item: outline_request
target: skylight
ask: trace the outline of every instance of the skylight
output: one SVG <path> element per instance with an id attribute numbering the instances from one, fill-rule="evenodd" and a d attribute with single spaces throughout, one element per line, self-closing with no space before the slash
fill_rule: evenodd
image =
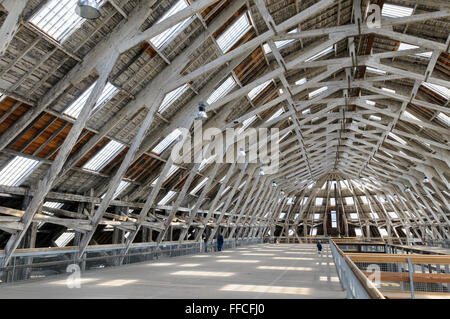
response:
<path id="1" fill-rule="evenodd" d="M 198 171 L 200 172 L 209 164 L 215 159 L 216 155 L 213 155 L 208 158 L 203 159 L 199 166 Z"/>
<path id="2" fill-rule="evenodd" d="M 170 178 L 179 168 L 178 166 L 174 165 L 172 165 L 169 170 L 166 176 L 164 181 Z M 159 176 L 152 184 L 152 186 L 155 186 L 159 179 Z"/>
<path id="3" fill-rule="evenodd" d="M 285 109 L 281 108 L 267 120 L 266 123 L 269 122 L 278 117 L 285 111 L 283 110 Z"/>
<path id="4" fill-rule="evenodd" d="M 402 118 L 405 119 L 411 119 L 419 122 L 423 122 L 421 120 L 407 111 L 404 111 L 402 114 Z"/>
<path id="5" fill-rule="evenodd" d="M 309 94 L 309 99 L 310 99 L 319 94 L 327 90 L 329 88 L 326 86 L 321 88 L 320 88 L 310 93 Z"/>
<path id="6" fill-rule="evenodd" d="M 360 196 L 360 198 L 363 203 L 364 204 L 368 204 L 368 200 L 366 196 Z"/>
<path id="7" fill-rule="evenodd" d="M 256 120 L 257 116 L 255 115 L 247 119 L 242 122 L 242 130 L 244 130 L 249 126 Z"/>
<path id="8" fill-rule="evenodd" d="M 130 183 L 126 181 L 121 181 L 119 185 L 114 194 L 113 198 L 117 198 L 129 185 Z"/>
<path id="9" fill-rule="evenodd" d="M 221 194 L 222 197 L 228 190 L 230 190 L 231 187 L 229 186 L 227 186 L 223 191 Z"/>
<path id="10" fill-rule="evenodd" d="M 246 13 L 244 13 L 229 27 L 215 40 L 224 54 L 237 42 L 242 38 L 242 36 L 250 30 L 251 26 Z"/>
<path id="11" fill-rule="evenodd" d="M 390 132 L 388 135 L 392 137 L 392 138 L 396 140 L 400 143 L 404 145 L 408 144 L 407 143 L 404 139 L 400 138 L 399 136 L 394 133 Z"/>
<path id="12" fill-rule="evenodd" d="M 59 247 L 64 247 L 75 237 L 75 233 L 73 232 L 65 232 L 62 234 L 54 241 L 58 248 Z"/>
<path id="13" fill-rule="evenodd" d="M 380 88 L 383 90 L 387 92 L 392 93 L 394 94 L 396 91 L 392 89 L 384 88 Z"/>
<path id="14" fill-rule="evenodd" d="M 305 60 L 305 62 L 310 62 L 318 59 L 332 52 L 333 52 L 334 48 L 335 47 L 331 46 L 327 48 L 316 54 Z"/>
<path id="15" fill-rule="evenodd" d="M 372 120 L 377 121 L 381 121 L 381 117 L 380 116 L 370 115 L 369 119 Z"/>
<path id="16" fill-rule="evenodd" d="M 188 89 L 188 85 L 186 84 L 168 93 L 163 100 L 159 108 L 158 112 L 162 113 Z"/>
<path id="17" fill-rule="evenodd" d="M 161 154 L 175 142 L 182 134 L 182 132 L 178 129 L 176 129 L 171 133 L 158 144 L 152 151 L 153 152 L 159 155 Z"/>
<path id="18" fill-rule="evenodd" d="M 450 126 L 450 117 L 445 114 L 441 112 L 441 113 L 438 114 L 437 117 L 439 119 L 445 123 L 446 123 L 447 126 Z"/>
<path id="19" fill-rule="evenodd" d="M 0 93 L 0 102 L 2 102 L 6 97 L 4 94 Z"/>
<path id="20" fill-rule="evenodd" d="M 7 186 L 19 186 L 39 164 L 40 162 L 38 161 L 19 156 L 17 156 L 7 164 L 0 172 L 0 184 Z"/>
<path id="21" fill-rule="evenodd" d="M 371 211 L 370 216 L 371 217 L 374 219 L 379 219 L 379 215 L 376 213 L 372 213 Z"/>
<path id="22" fill-rule="evenodd" d="M 322 216 L 318 213 L 315 213 L 313 217 L 314 220 L 320 220 L 320 216 Z"/>
<path id="23" fill-rule="evenodd" d="M 356 236 L 362 237 L 360 236 L 362 236 L 362 232 L 360 228 L 355 228 L 355 232 Z"/>
<path id="24" fill-rule="evenodd" d="M 389 212 L 387 213 L 391 216 L 390 217 L 394 219 L 398 219 L 399 218 L 397 213 L 395 212 Z"/>
<path id="25" fill-rule="evenodd" d="M 315 201 L 315 206 L 321 206 L 323 202 L 323 198 L 316 198 Z"/>
<path id="26" fill-rule="evenodd" d="M 331 219 L 332 223 L 331 224 L 332 228 L 337 228 L 337 220 L 336 211 L 331 211 Z"/>
<path id="27" fill-rule="evenodd" d="M 98 171 L 100 170 L 119 153 L 124 149 L 124 144 L 114 141 L 110 141 L 93 157 L 83 166 L 84 169 L 94 171 Z"/>
<path id="28" fill-rule="evenodd" d="M 410 16 L 412 15 L 414 9 L 412 8 L 401 6 L 389 4 L 384 4 L 382 10 L 382 16 L 383 16 L 391 18 L 396 18 Z"/>
<path id="29" fill-rule="evenodd" d="M 315 227 L 311 229 L 310 232 L 310 236 L 316 236 L 317 234 L 317 228 Z"/>
<path id="30" fill-rule="evenodd" d="M 344 198 L 347 205 L 354 205 L 354 201 L 352 197 L 346 197 Z"/>
<path id="31" fill-rule="evenodd" d="M 412 45 L 404 43 L 400 43 L 400 44 L 397 50 L 400 51 L 406 50 L 419 48 L 419 46 Z M 431 50 L 430 52 L 426 52 L 414 54 L 417 56 L 427 58 L 431 58 L 432 54 Z"/>
<path id="32" fill-rule="evenodd" d="M 440 95 L 446 99 L 450 99 L 450 89 L 447 88 L 442 86 L 425 82 L 423 82 L 422 85 Z"/>
<path id="33" fill-rule="evenodd" d="M 80 27 L 85 20 L 78 15 L 75 11 L 77 4 L 77 0 L 51 0 L 38 11 L 34 14 L 30 20 L 32 24 L 58 41 L 61 41 L 68 37 L 73 31 Z M 101 4 L 104 1 L 97 1 Z"/>
<path id="34" fill-rule="evenodd" d="M 386 73 L 385 71 L 375 68 L 374 68 L 367 66 L 366 69 L 367 72 L 373 73 L 381 75 L 385 75 Z"/>
<path id="35" fill-rule="evenodd" d="M 198 184 L 196 186 L 190 193 L 191 195 L 195 195 L 207 182 L 208 181 L 208 177 L 205 178 Z"/>
<path id="36" fill-rule="evenodd" d="M 377 103 L 375 102 L 370 100 L 366 100 L 366 103 L 372 106 L 373 106 Z"/>
<path id="37" fill-rule="evenodd" d="M 160 206 L 166 205 L 175 195 L 177 193 L 174 191 L 169 191 L 165 196 L 158 204 Z"/>
<path id="38" fill-rule="evenodd" d="M 294 83 L 297 85 L 301 85 L 307 82 L 306 78 L 302 78 L 298 80 Z"/>
<path id="39" fill-rule="evenodd" d="M 253 100 L 272 82 L 272 79 L 261 84 L 253 89 L 248 93 L 248 97 L 252 100 Z"/>
<path id="40" fill-rule="evenodd" d="M 279 41 L 275 41 L 275 46 L 279 49 L 280 49 L 298 40 L 294 39 L 289 39 L 287 40 Z M 265 54 L 268 54 L 272 52 L 269 45 L 266 42 L 263 46 L 263 47 Z M 298 31 L 297 27 L 296 29 L 289 31 L 288 34 L 299 32 Z"/>
<path id="41" fill-rule="evenodd" d="M 193 20 L 193 16 L 188 18 L 169 28 L 160 34 L 154 37 L 150 40 L 157 49 L 161 49 L 167 45 L 171 41 Z M 179 0 L 176 4 L 171 7 L 161 18 L 157 20 L 156 24 L 161 22 L 180 11 L 188 7 L 188 3 L 184 0 Z"/>
<path id="42" fill-rule="evenodd" d="M 90 95 L 96 83 L 95 81 L 91 86 L 66 109 L 63 113 L 67 115 L 76 119 L 79 115 Z M 119 90 L 115 86 L 108 82 L 105 87 L 101 95 L 93 109 L 92 113 L 98 108 L 102 106 L 110 100 Z"/>
<path id="43" fill-rule="evenodd" d="M 225 96 L 236 86 L 236 82 L 232 76 L 229 76 L 209 97 L 206 102 L 210 105 L 214 103 L 220 99 L 221 98 Z"/>
<path id="44" fill-rule="evenodd" d="M 355 220 L 359 219 L 358 218 L 358 214 L 356 213 L 350 213 L 350 219 Z"/>

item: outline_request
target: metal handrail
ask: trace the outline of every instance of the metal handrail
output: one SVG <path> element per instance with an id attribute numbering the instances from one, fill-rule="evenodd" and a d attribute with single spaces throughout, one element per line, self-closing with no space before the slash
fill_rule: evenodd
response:
<path id="1" fill-rule="evenodd" d="M 342 251 L 334 242 L 331 238 L 329 242 L 336 268 L 339 277 L 342 285 L 347 292 L 347 299 L 386 299 L 383 295 L 355 264 Z"/>

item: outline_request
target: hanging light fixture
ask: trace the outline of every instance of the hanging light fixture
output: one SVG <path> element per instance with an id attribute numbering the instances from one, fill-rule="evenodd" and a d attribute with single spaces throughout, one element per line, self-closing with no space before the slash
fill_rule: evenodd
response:
<path id="1" fill-rule="evenodd" d="M 398 197 L 397 194 L 394 194 L 393 197 L 395 199 L 399 198 Z"/>
<path id="2" fill-rule="evenodd" d="M 405 192 L 410 192 L 410 188 L 409 187 L 405 187 Z"/>
<path id="3" fill-rule="evenodd" d="M 208 119 L 208 117 L 206 111 L 206 107 L 204 103 L 205 102 L 199 102 L 199 110 L 196 117 L 197 120 L 204 120 Z"/>
<path id="4" fill-rule="evenodd" d="M 263 169 L 260 169 L 259 172 L 259 176 L 264 176 L 265 174 Z"/>
<path id="5" fill-rule="evenodd" d="M 430 182 L 428 178 L 426 176 L 423 180 L 423 183 L 429 183 Z"/>
<path id="6" fill-rule="evenodd" d="M 280 196 L 281 194 L 283 196 L 285 193 L 282 189 L 280 192 Z"/>
<path id="7" fill-rule="evenodd" d="M 98 19 L 101 15 L 99 8 L 99 5 L 96 0 L 79 0 L 77 4 L 77 6 L 75 10 L 77 14 L 81 17 L 86 19 L 93 20 Z"/>
<path id="8" fill-rule="evenodd" d="M 272 185 L 273 187 L 277 187 L 277 184 L 274 182 L 272 182 Z"/>
<path id="9" fill-rule="evenodd" d="M 238 156 L 242 157 L 246 157 L 244 156 L 246 155 L 244 150 L 241 148 L 240 149 L 238 153 Z"/>

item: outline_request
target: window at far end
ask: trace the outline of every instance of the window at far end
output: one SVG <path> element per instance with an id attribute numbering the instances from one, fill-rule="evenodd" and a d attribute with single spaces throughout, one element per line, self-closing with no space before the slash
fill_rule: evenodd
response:
<path id="1" fill-rule="evenodd" d="M 216 41 L 223 53 L 228 52 L 244 35 L 246 33 L 250 30 L 251 26 L 250 22 L 248 18 L 247 13 L 244 13 L 221 34 L 216 40 Z"/>

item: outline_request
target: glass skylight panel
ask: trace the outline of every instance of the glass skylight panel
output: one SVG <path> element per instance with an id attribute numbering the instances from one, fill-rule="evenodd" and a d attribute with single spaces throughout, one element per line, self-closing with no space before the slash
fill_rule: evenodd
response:
<path id="1" fill-rule="evenodd" d="M 6 97 L 4 94 L 0 93 L 0 102 L 2 102 Z"/>
<path id="2" fill-rule="evenodd" d="M 119 153 L 122 151 L 125 146 L 124 144 L 115 141 L 111 141 L 104 147 L 93 157 L 83 166 L 84 169 L 94 171 L 98 171 L 100 170 Z"/>
<path id="3" fill-rule="evenodd" d="M 58 209 L 62 207 L 63 205 L 63 203 L 55 202 L 46 201 L 43 205 L 43 209 L 42 212 L 43 212 L 50 215 L 54 215 L 54 214 L 46 210 L 45 207 Z M 44 224 L 44 222 L 39 222 L 38 224 L 38 228 Z"/>
<path id="4" fill-rule="evenodd" d="M 61 41 L 67 37 L 76 29 L 81 26 L 81 25 L 85 19 L 81 18 L 76 12 L 75 10 L 78 0 L 51 0 L 46 4 L 35 14 L 34 14 L 30 20 L 32 24 L 58 41 Z M 100 4 L 104 1 L 98 1 Z"/>
<path id="5" fill-rule="evenodd" d="M 370 100 L 366 100 L 366 103 L 372 106 L 373 106 L 377 103 L 375 102 Z"/>
<path id="6" fill-rule="evenodd" d="M 194 195 L 207 183 L 208 179 L 207 177 L 205 178 L 198 184 L 197 185 L 190 193 L 192 195 Z"/>
<path id="7" fill-rule="evenodd" d="M 381 121 L 381 117 L 380 116 L 370 115 L 369 119 L 372 120 L 377 121 Z"/>
<path id="8" fill-rule="evenodd" d="M 307 82 L 306 78 L 302 78 L 298 80 L 294 83 L 297 85 L 301 85 L 306 83 Z"/>
<path id="9" fill-rule="evenodd" d="M 391 18 L 397 18 L 402 17 L 411 16 L 413 11 L 413 8 L 406 7 L 397 5 L 388 4 L 384 3 L 382 10 L 382 16 L 388 17 Z"/>
<path id="10" fill-rule="evenodd" d="M 404 139 L 400 138 L 399 136 L 394 133 L 390 132 L 388 135 L 392 137 L 392 138 L 396 140 L 400 143 L 404 145 L 408 144 L 407 143 Z"/>
<path id="11" fill-rule="evenodd" d="M 323 198 L 316 198 L 315 201 L 315 206 L 321 206 L 323 202 Z"/>
<path id="12" fill-rule="evenodd" d="M 450 117 L 445 114 L 441 112 L 441 113 L 438 114 L 437 118 L 441 120 L 442 121 L 448 125 L 446 126 L 450 126 Z M 429 147 L 429 144 L 428 145 Z"/>
<path id="13" fill-rule="evenodd" d="M 171 133 L 158 144 L 152 151 L 153 152 L 159 155 L 161 154 L 175 142 L 182 134 L 182 132 L 178 129 L 176 129 Z"/>
<path id="14" fill-rule="evenodd" d="M 179 168 L 178 166 L 174 165 L 172 165 L 169 170 L 166 176 L 164 181 L 170 178 Z M 152 184 L 152 186 L 155 186 L 158 180 L 159 180 L 159 176 Z"/>
<path id="15" fill-rule="evenodd" d="M 310 235 L 312 236 L 316 236 L 317 234 L 317 228 L 315 227 L 310 230 Z"/>
<path id="16" fill-rule="evenodd" d="M 419 46 L 412 45 L 405 43 L 400 43 L 399 48 L 398 46 L 398 51 L 401 51 L 406 50 L 419 48 Z M 417 56 L 423 57 L 426 58 L 431 58 L 432 54 L 431 50 L 430 52 L 426 52 L 414 54 Z"/>
<path id="17" fill-rule="evenodd" d="M 232 187 L 228 186 L 227 186 L 223 192 L 222 191 L 221 196 L 222 196 Z"/>
<path id="18" fill-rule="evenodd" d="M 370 216 L 371 217 L 374 219 L 379 219 L 379 215 L 376 213 L 372 213 L 371 211 Z"/>
<path id="19" fill-rule="evenodd" d="M 337 220 L 336 211 L 331 211 L 331 218 L 332 224 L 331 222 L 332 228 L 337 228 Z"/>
<path id="20" fill-rule="evenodd" d="M 229 76 L 210 96 L 207 100 L 207 103 L 210 105 L 214 103 L 220 99 L 221 98 L 225 96 L 236 86 L 236 82 L 232 76 Z"/>
<path id="21" fill-rule="evenodd" d="M 63 113 L 76 119 L 79 115 L 81 111 L 89 97 L 96 83 L 95 81 L 87 90 L 68 107 Z M 119 90 L 115 86 L 108 82 L 105 87 L 99 99 L 93 109 L 93 112 L 99 107 L 103 105 L 111 99 Z"/>
<path id="22" fill-rule="evenodd" d="M 385 88 L 380 88 L 383 90 L 387 92 L 392 93 L 394 94 L 396 91 L 391 89 Z"/>
<path id="23" fill-rule="evenodd" d="M 238 187 L 239 191 L 246 183 L 246 181 L 245 181 L 239 185 Z"/>
<path id="24" fill-rule="evenodd" d="M 280 212 L 279 219 L 284 219 L 284 218 L 286 215 L 285 211 L 284 213 L 283 211 L 281 214 Z"/>
<path id="25" fill-rule="evenodd" d="M 446 99 L 450 99 L 450 89 L 447 88 L 442 86 L 425 82 L 423 82 L 422 85 L 440 95 Z"/>
<path id="26" fill-rule="evenodd" d="M 282 108 L 281 108 L 267 120 L 266 123 L 269 122 L 278 117 L 283 113 L 284 113 L 284 109 Z"/>
<path id="27" fill-rule="evenodd" d="M 55 244 L 59 247 L 64 247 L 75 237 L 75 233 L 73 232 L 65 232 L 59 236 L 55 241 Z"/>
<path id="28" fill-rule="evenodd" d="M 362 232 L 360 228 L 355 228 L 355 232 L 356 236 L 360 236 L 358 237 L 362 236 Z"/>
<path id="29" fill-rule="evenodd" d="M 261 84 L 253 89 L 248 93 L 248 97 L 252 100 L 253 100 L 269 85 L 272 81 L 272 79 Z"/>
<path id="30" fill-rule="evenodd" d="M 335 198 L 330 198 L 330 204 L 331 206 L 335 206 L 336 204 Z"/>
<path id="31" fill-rule="evenodd" d="M 216 155 L 213 155 L 208 158 L 203 159 L 199 166 L 198 171 L 200 172 L 209 164 L 215 159 Z"/>
<path id="32" fill-rule="evenodd" d="M 399 218 L 396 212 L 388 212 L 388 214 L 389 214 L 391 218 L 395 219 Z"/>
<path id="33" fill-rule="evenodd" d="M 345 197 L 345 201 L 347 205 L 354 205 L 354 201 L 352 197 Z"/>
<path id="34" fill-rule="evenodd" d="M 312 113 L 311 112 L 310 108 L 307 109 L 302 111 L 303 116 L 304 115 Z"/>
<path id="35" fill-rule="evenodd" d="M 368 204 L 368 200 L 366 196 L 360 196 L 360 198 L 363 203 L 364 204 Z"/>
<path id="36" fill-rule="evenodd" d="M 244 130 L 256 120 L 257 116 L 255 115 L 253 116 L 248 119 L 244 120 L 242 124 L 244 125 L 242 127 L 243 129 Z"/>
<path id="37" fill-rule="evenodd" d="M 316 54 L 309 58 L 304 61 L 306 62 L 310 62 L 318 59 L 330 53 L 334 50 L 334 47 L 332 46 L 329 47 Z"/>
<path id="38" fill-rule="evenodd" d="M 280 142 L 286 138 L 291 132 L 290 130 L 289 132 L 285 133 L 279 140 L 279 142 Z"/>
<path id="39" fill-rule="evenodd" d="M 381 75 L 385 75 L 386 73 L 385 71 L 375 68 L 374 68 L 367 66 L 366 69 L 367 72 L 373 73 Z"/>
<path id="40" fill-rule="evenodd" d="M 126 181 L 121 181 L 119 185 L 114 194 L 113 198 L 117 198 L 126 188 L 130 183 Z"/>
<path id="41" fill-rule="evenodd" d="M 192 17 L 190 17 L 169 28 L 160 34 L 154 37 L 150 40 L 157 49 L 161 49 L 165 46 L 172 40 L 192 21 Z M 169 9 L 161 18 L 157 20 L 156 24 L 161 22 L 180 11 L 188 7 L 187 1 L 183 0 L 179 0 L 176 4 Z"/>
<path id="42" fill-rule="evenodd" d="M 350 219 L 355 220 L 359 219 L 358 218 L 358 214 L 356 213 L 350 213 Z"/>
<path id="43" fill-rule="evenodd" d="M 166 195 L 158 204 L 160 206 L 166 205 L 175 195 L 177 193 L 174 191 L 169 191 Z"/>
<path id="44" fill-rule="evenodd" d="M 314 220 L 320 220 L 320 214 L 319 213 L 315 213 L 313 217 Z"/>
<path id="45" fill-rule="evenodd" d="M 244 13 L 229 27 L 215 40 L 224 54 L 237 42 L 242 38 L 244 34 L 250 30 L 251 26 L 246 13 Z"/>
<path id="46" fill-rule="evenodd" d="M 401 117 L 404 119 L 411 119 L 419 122 L 423 122 L 421 120 L 407 111 L 404 111 Z M 420 126 L 422 127 L 423 126 L 419 125 Z"/>
<path id="47" fill-rule="evenodd" d="M 275 41 L 275 46 L 279 49 L 280 49 L 298 40 L 294 39 L 287 39 L 289 40 Z M 266 42 L 263 46 L 264 51 L 267 55 L 268 54 L 272 52 L 269 45 Z M 298 31 L 297 27 L 296 29 L 289 31 L 288 34 L 299 32 Z"/>
<path id="48" fill-rule="evenodd" d="M 188 85 L 186 84 L 168 93 L 163 100 L 159 108 L 158 112 L 162 113 L 163 112 L 176 100 L 188 89 Z"/>
<path id="49" fill-rule="evenodd" d="M 321 88 L 320 88 L 310 93 L 309 94 L 309 99 L 310 99 L 319 94 L 327 90 L 329 88 L 326 86 Z"/>
<path id="50" fill-rule="evenodd" d="M 38 161 L 19 156 L 17 156 L 7 164 L 0 172 L 0 184 L 7 186 L 19 186 L 39 164 L 40 162 Z"/>
<path id="51" fill-rule="evenodd" d="M 378 228 L 381 236 L 384 237 L 388 236 L 387 230 L 383 228 Z"/>

